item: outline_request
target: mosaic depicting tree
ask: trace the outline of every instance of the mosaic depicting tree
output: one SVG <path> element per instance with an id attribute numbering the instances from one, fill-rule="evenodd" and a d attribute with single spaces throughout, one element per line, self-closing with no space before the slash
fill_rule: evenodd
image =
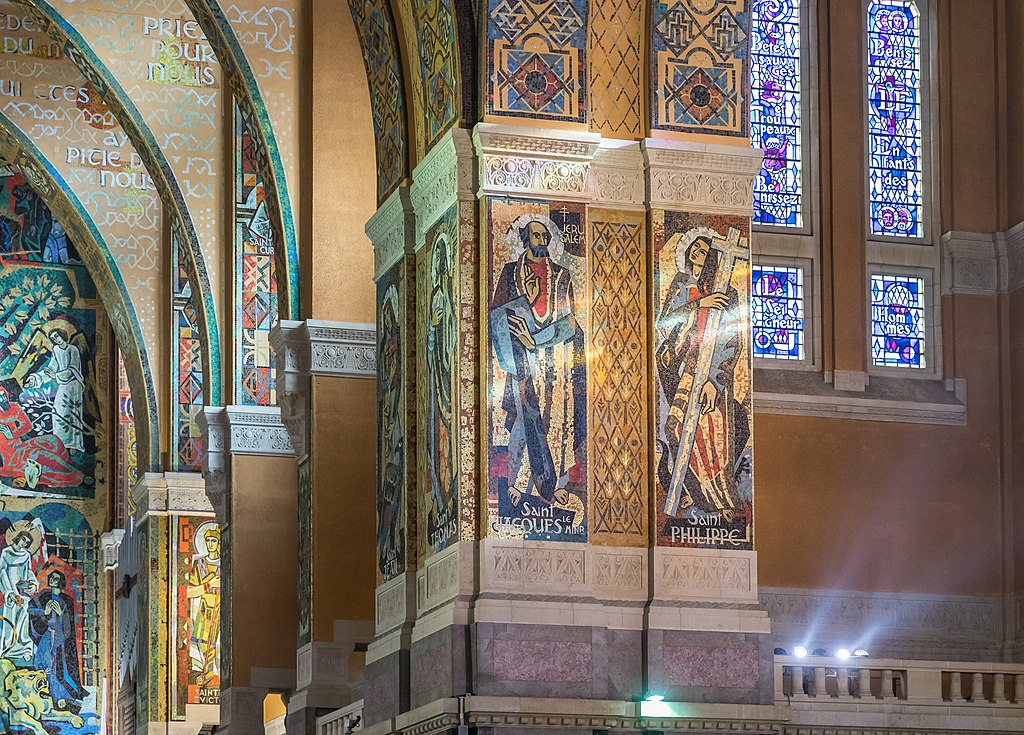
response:
<path id="1" fill-rule="evenodd" d="M 235 275 L 235 359 L 236 401 L 243 405 L 270 405 L 274 403 L 273 361 L 269 334 L 277 318 L 277 294 L 273 234 L 265 200 L 264 186 L 259 171 L 255 142 L 251 131 L 244 123 L 242 114 L 236 106 L 235 122 Z"/>
<path id="2" fill-rule="evenodd" d="M 923 233 L 923 202 L 921 86 L 920 16 L 913 0 L 886 0 L 869 4 L 867 20 L 868 41 L 869 165 L 871 234 L 902 237 L 921 237 Z"/>
<path id="3" fill-rule="evenodd" d="M 102 463 L 97 464 L 105 443 L 100 408 L 100 393 L 96 370 L 98 325 L 103 319 L 95 285 L 61 226 L 20 174 L 7 169 L 0 179 L 0 339 L 0 482 L 3 492 L 30 496 L 42 494 L 93 498 Z"/>
<path id="4" fill-rule="evenodd" d="M 752 268 L 752 298 L 751 313 L 754 357 L 787 360 L 803 360 L 805 356 L 804 297 L 803 269 L 798 267 L 757 265 Z"/>
<path id="5" fill-rule="evenodd" d="M 760 0 L 753 3 L 751 20 L 751 143 L 764 151 L 764 164 L 754 183 L 754 224 L 794 227 L 802 227 L 802 172 L 800 36 L 800 15 L 799 0 Z"/>
<path id="6" fill-rule="evenodd" d="M 881 274 L 871 274 L 871 342 L 872 364 L 881 367 L 906 368 L 926 368 L 925 344 L 924 280 L 916 277 Z"/>

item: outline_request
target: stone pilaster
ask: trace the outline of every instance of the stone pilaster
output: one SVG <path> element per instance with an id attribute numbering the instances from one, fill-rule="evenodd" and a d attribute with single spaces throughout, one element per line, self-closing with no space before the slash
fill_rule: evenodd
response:
<path id="1" fill-rule="evenodd" d="M 373 482 L 373 461 L 363 462 L 363 473 L 345 457 L 373 436 L 374 382 L 376 374 L 375 325 L 313 320 L 280 322 L 271 334 L 276 356 L 278 396 L 283 424 L 288 428 L 299 472 L 298 496 L 300 537 L 299 579 L 300 615 L 297 637 L 297 685 L 288 702 L 287 728 L 290 733 L 311 732 L 318 713 L 343 706 L 359 696 L 351 689 L 349 667 L 352 653 L 373 638 L 371 621 L 354 619 L 360 612 L 349 603 L 360 598 L 359 587 L 372 588 L 372 556 L 350 566 L 344 587 L 337 583 L 337 559 L 355 553 L 353 535 L 372 523 L 372 503 L 365 487 Z"/>
<path id="2" fill-rule="evenodd" d="M 296 617 L 295 576 L 297 539 L 294 500 L 296 491 L 291 463 L 295 453 L 278 407 L 227 406 L 205 408 L 198 421 L 206 448 L 202 463 L 208 509 L 214 512 L 221 528 L 222 559 L 220 732 L 247 735 L 263 732 L 263 700 L 268 690 L 262 683 L 266 672 L 274 673 L 277 679 L 292 681 L 291 660 L 281 655 L 279 642 L 292 639 Z M 257 583 L 269 575 L 275 580 L 271 586 Z M 258 640 L 250 634 L 259 630 Z"/>

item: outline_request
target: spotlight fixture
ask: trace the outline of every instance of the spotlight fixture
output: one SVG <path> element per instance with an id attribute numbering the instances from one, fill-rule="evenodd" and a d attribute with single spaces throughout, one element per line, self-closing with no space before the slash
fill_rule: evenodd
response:
<path id="1" fill-rule="evenodd" d="M 794 647 L 793 651 L 793 655 L 799 658 L 803 658 L 807 656 L 808 652 L 807 648 L 801 645 L 799 645 Z"/>
<path id="2" fill-rule="evenodd" d="M 785 649 L 780 647 L 776 647 L 773 652 L 774 655 L 779 655 L 784 656 L 788 655 L 788 653 Z"/>
<path id="3" fill-rule="evenodd" d="M 861 649 L 856 649 L 853 653 L 853 657 L 869 657 L 868 651 Z"/>
<path id="4" fill-rule="evenodd" d="M 664 695 L 652 693 L 650 693 L 645 696 L 644 701 L 649 702 L 660 702 L 664 701 L 665 697 Z"/>
<path id="5" fill-rule="evenodd" d="M 842 660 L 850 659 L 851 655 L 849 650 L 845 648 L 839 648 L 836 653 L 836 657 Z"/>
<path id="6" fill-rule="evenodd" d="M 829 655 L 826 649 L 822 648 L 815 648 L 811 653 L 812 656 L 821 657 L 826 657 Z"/>

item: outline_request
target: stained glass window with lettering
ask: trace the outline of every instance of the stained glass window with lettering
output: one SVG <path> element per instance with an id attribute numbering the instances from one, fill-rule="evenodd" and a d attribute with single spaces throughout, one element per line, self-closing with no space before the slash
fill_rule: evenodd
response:
<path id="1" fill-rule="evenodd" d="M 870 226 L 872 235 L 899 237 L 923 237 L 924 184 L 922 162 L 922 134 L 920 18 L 916 5 L 912 0 L 882 0 L 869 3 L 867 16 L 868 48 L 869 172 Z"/>
<path id="2" fill-rule="evenodd" d="M 187 270 L 184 250 L 178 236 L 172 235 L 172 262 L 174 266 L 172 285 L 172 329 L 173 361 L 172 432 L 175 442 L 175 449 L 172 460 L 176 471 L 199 471 L 201 460 L 201 433 L 197 425 L 197 418 L 203 404 L 203 377 L 201 357 L 201 345 L 197 314 Z"/>
<path id="3" fill-rule="evenodd" d="M 871 301 L 871 342 L 872 364 L 878 367 L 903 368 L 925 368 L 925 285 L 923 279 L 912 276 L 881 274 L 872 274 L 870 291 Z"/>
<path id="4" fill-rule="evenodd" d="M 277 292 L 273 236 L 264 196 L 264 185 L 260 173 L 256 142 L 251 132 L 253 123 L 246 120 L 241 110 L 235 106 L 235 270 L 237 281 L 235 285 L 235 357 L 236 401 L 243 405 L 273 405 L 275 400 L 270 332 L 277 319 Z"/>
<path id="5" fill-rule="evenodd" d="M 802 268 L 776 265 L 755 265 L 752 269 L 752 320 L 754 356 L 758 358 L 799 361 L 805 359 L 804 281 Z"/>
<path id="6" fill-rule="evenodd" d="M 764 150 L 763 166 L 754 183 L 754 224 L 801 228 L 803 224 L 802 197 L 802 173 L 800 41 L 800 0 L 754 0 L 751 10 L 751 144 Z"/>

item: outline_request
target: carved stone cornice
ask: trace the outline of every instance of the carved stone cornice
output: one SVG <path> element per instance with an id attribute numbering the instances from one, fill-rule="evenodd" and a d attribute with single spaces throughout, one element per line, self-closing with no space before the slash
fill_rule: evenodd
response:
<path id="1" fill-rule="evenodd" d="M 119 557 L 120 547 L 126 533 L 124 529 L 114 529 L 101 534 L 101 545 L 103 557 L 104 571 L 116 571 L 119 563 Z"/>
<path id="2" fill-rule="evenodd" d="M 556 131 L 486 123 L 480 123 L 473 129 L 473 140 L 480 163 L 480 195 L 507 195 L 589 201 L 591 197 L 589 181 L 591 164 L 600 142 L 600 135 L 560 130 Z"/>
<path id="3" fill-rule="evenodd" d="M 763 152 L 758 149 L 655 139 L 646 139 L 642 144 L 647 167 L 649 208 L 723 214 L 751 217 L 753 213 L 752 187 L 754 178 L 761 167 Z"/>
<path id="4" fill-rule="evenodd" d="M 371 324 L 308 320 L 304 321 L 281 321 L 271 331 L 271 341 L 275 356 L 275 375 L 278 405 L 281 412 L 281 421 L 286 428 L 297 460 L 301 461 L 308 455 L 308 429 L 310 380 L 311 376 L 355 377 L 372 379 L 376 377 L 376 336 L 375 325 Z"/>
<path id="5" fill-rule="evenodd" d="M 1024 286 L 1024 221 L 1008 230 L 1005 234 L 1005 291 L 1011 292 Z"/>
<path id="6" fill-rule="evenodd" d="M 294 453 L 287 430 L 281 420 L 281 411 L 279 407 L 235 406 L 222 407 L 204 407 L 197 421 L 203 436 L 204 453 L 202 460 L 202 472 L 205 483 L 205 491 L 220 524 L 225 527 L 229 521 L 227 513 L 229 505 L 227 496 L 230 485 L 230 455 L 289 456 Z"/>
<path id="7" fill-rule="evenodd" d="M 405 253 L 412 252 L 415 242 L 415 225 L 409 187 L 402 185 L 392 194 L 369 220 L 364 228 L 374 247 L 374 277 L 375 281 L 401 259 Z"/>
<path id="8" fill-rule="evenodd" d="M 203 475 L 196 473 L 169 472 L 165 473 L 146 473 L 141 476 L 132 490 L 133 500 L 136 506 L 136 519 L 140 524 L 147 516 L 174 514 L 186 515 L 191 514 L 207 514 L 213 512 L 213 508 L 207 496 Z"/>
<path id="9" fill-rule="evenodd" d="M 475 201 L 475 158 L 472 141 L 468 130 L 454 127 L 438 142 L 415 168 L 410 193 L 416 221 L 416 247 L 422 246 L 425 233 L 456 201 Z"/>
<path id="10" fill-rule="evenodd" d="M 955 231 L 945 233 L 941 238 L 941 251 L 943 263 L 942 281 L 942 294 L 960 294 L 993 295 L 999 291 L 1001 283 L 1005 283 L 1006 277 L 1000 274 L 1001 266 L 999 255 L 1002 243 L 1002 234 L 997 234 L 962 232 Z"/>
<path id="11" fill-rule="evenodd" d="M 604 140 L 598 148 L 591 165 L 590 180 L 591 201 L 593 205 L 621 209 L 643 210 L 645 197 L 644 158 L 639 143 L 632 141 Z"/>

